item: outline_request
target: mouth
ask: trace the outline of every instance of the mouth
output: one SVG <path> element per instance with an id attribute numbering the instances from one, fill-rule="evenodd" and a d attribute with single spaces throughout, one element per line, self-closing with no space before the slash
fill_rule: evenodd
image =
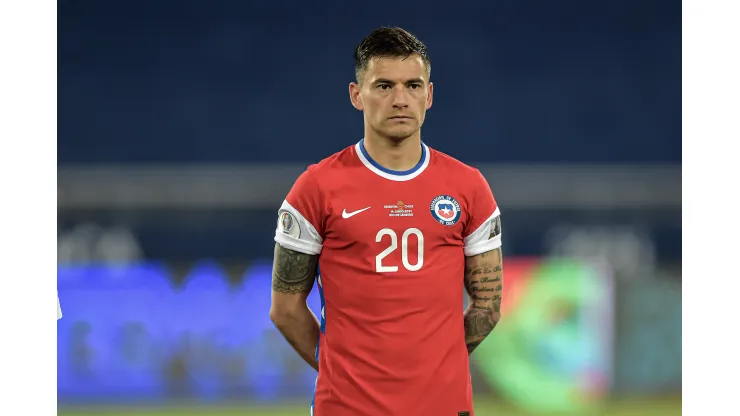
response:
<path id="1" fill-rule="evenodd" d="M 411 120 L 412 118 L 408 116 L 394 116 L 389 119 L 393 120 Z"/>

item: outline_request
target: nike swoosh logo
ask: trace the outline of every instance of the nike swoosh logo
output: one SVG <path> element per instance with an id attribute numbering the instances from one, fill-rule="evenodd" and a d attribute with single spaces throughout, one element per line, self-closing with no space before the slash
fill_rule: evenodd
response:
<path id="1" fill-rule="evenodd" d="M 365 208 L 355 211 L 347 213 L 345 208 L 343 211 L 342 214 L 342 218 L 346 219 L 365 211 L 371 208 L 370 206 Z"/>

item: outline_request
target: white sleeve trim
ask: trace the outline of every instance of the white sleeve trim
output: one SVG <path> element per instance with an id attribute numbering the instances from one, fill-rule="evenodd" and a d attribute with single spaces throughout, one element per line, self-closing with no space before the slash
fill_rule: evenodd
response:
<path id="1" fill-rule="evenodd" d="M 275 236 L 275 241 L 283 247 L 306 254 L 313 255 L 317 255 L 321 253 L 322 249 L 322 238 L 312 224 L 296 209 L 285 200 L 279 209 L 277 226 Z"/>
<path id="2" fill-rule="evenodd" d="M 501 235 L 493 238 L 471 246 L 465 246 L 464 251 L 465 256 L 469 256 L 468 257 L 477 255 L 502 247 Z"/>
<path id="3" fill-rule="evenodd" d="M 318 255 L 323 250 L 321 245 L 298 239 L 292 237 L 287 235 L 283 234 L 276 233 L 275 240 L 281 247 L 285 248 L 306 254 L 313 255 Z"/>
<path id="4" fill-rule="evenodd" d="M 501 216 L 498 206 L 493 213 L 473 232 L 468 236 L 464 238 L 464 252 L 465 256 L 473 256 L 487 252 L 498 248 L 502 246 L 501 234 L 491 238 L 490 237 L 495 217 Z"/>

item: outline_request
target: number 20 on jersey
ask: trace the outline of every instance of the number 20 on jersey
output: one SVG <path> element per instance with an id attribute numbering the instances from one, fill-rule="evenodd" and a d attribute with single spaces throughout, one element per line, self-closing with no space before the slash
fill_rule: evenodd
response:
<path id="1" fill-rule="evenodd" d="M 424 260 L 424 237 L 422 232 L 416 228 L 409 228 L 404 231 L 401 236 L 401 251 L 402 265 L 406 270 L 414 272 L 422 268 Z M 393 252 L 398 249 L 398 234 L 393 230 L 389 228 L 385 228 L 378 231 L 375 239 L 376 243 L 382 243 L 390 240 L 390 245 L 377 255 L 375 261 L 376 272 L 381 273 L 396 272 L 400 269 L 398 265 L 384 264 L 384 259 Z M 409 238 L 417 238 L 417 259 L 414 265 L 409 262 Z"/>

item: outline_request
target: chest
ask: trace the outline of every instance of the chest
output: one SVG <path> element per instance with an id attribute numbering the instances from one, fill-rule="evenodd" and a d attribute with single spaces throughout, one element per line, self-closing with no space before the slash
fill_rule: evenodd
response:
<path id="1" fill-rule="evenodd" d="M 381 246 L 398 247 L 401 254 L 405 251 L 417 253 L 443 246 L 462 246 L 464 226 L 468 219 L 467 209 L 463 195 L 447 182 L 429 181 L 394 182 L 386 181 L 379 183 L 349 183 L 332 193 L 326 219 L 325 238 L 324 245 L 328 247 L 341 248 L 352 247 L 362 250 L 378 251 Z"/>

